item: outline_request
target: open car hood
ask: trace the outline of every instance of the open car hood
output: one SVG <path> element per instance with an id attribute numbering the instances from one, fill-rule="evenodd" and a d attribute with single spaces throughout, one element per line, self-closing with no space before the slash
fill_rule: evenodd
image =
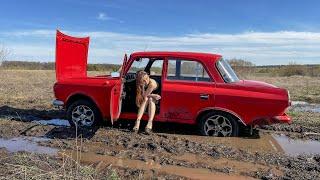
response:
<path id="1" fill-rule="evenodd" d="M 75 78 L 87 77 L 87 63 L 88 53 L 89 41 L 89 37 L 79 38 L 66 35 L 57 30 L 56 39 L 56 65 L 55 63 L 56 70 L 56 77 L 57 81 L 62 81 L 66 79 Z"/>

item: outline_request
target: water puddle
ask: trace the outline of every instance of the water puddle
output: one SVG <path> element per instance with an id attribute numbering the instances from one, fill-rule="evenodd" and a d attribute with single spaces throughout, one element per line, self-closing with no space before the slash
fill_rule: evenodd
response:
<path id="1" fill-rule="evenodd" d="M 14 138 L 8 139 L 0 138 L 0 148 L 5 148 L 10 152 L 15 152 L 24 151 L 34 153 L 44 154 L 51 155 L 57 155 L 58 151 L 57 149 L 43 146 L 39 145 L 38 142 L 45 141 L 49 140 L 45 138 L 27 137 L 16 137 Z"/>
<path id="2" fill-rule="evenodd" d="M 60 119 L 53 119 L 49 120 L 37 120 L 32 122 L 44 125 L 48 125 L 63 126 L 68 126 L 69 128 L 70 124 L 68 120 Z"/>
<path id="3" fill-rule="evenodd" d="M 106 167 L 110 165 L 121 167 L 131 168 L 143 170 L 155 170 L 161 173 L 171 174 L 188 178 L 193 179 L 222 179 L 250 179 L 250 178 L 239 175 L 230 175 L 222 173 L 217 172 L 213 172 L 208 169 L 198 168 L 190 168 L 178 166 L 170 165 L 161 165 L 157 163 L 152 160 L 144 161 L 127 159 L 123 158 L 106 155 L 101 155 L 90 152 L 86 153 L 81 153 L 81 156 L 75 152 L 66 152 L 61 154 L 62 156 L 68 154 L 72 155 L 73 160 L 80 157 L 80 162 L 86 164 L 97 164 L 96 169 L 99 171 L 103 170 Z"/>
<path id="4" fill-rule="evenodd" d="M 273 137 L 283 150 L 286 154 L 295 156 L 301 154 L 320 154 L 320 142 L 318 141 L 310 140 L 292 139 L 284 135 L 272 135 Z"/>
<path id="5" fill-rule="evenodd" d="M 291 106 L 290 109 L 294 111 L 305 112 L 313 112 L 320 113 L 320 104 L 312 104 L 302 101 L 293 101 Z"/>

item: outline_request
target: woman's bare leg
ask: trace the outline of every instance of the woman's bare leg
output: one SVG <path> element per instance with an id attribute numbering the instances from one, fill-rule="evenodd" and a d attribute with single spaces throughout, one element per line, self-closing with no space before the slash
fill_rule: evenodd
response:
<path id="1" fill-rule="evenodd" d="M 155 100 L 153 98 L 149 98 L 148 101 L 148 112 L 149 118 L 146 128 L 151 129 L 152 129 L 152 125 L 155 114 L 156 109 Z"/>
<path id="2" fill-rule="evenodd" d="M 145 99 L 141 104 L 141 106 L 139 108 L 136 123 L 135 121 L 135 125 L 133 129 L 134 130 L 138 130 L 140 125 L 140 121 L 145 111 L 147 104 L 148 106 L 147 101 L 147 99 Z"/>

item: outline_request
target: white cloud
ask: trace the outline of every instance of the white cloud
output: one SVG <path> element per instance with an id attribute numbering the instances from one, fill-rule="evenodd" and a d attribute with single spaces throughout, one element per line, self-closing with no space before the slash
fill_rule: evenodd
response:
<path id="1" fill-rule="evenodd" d="M 106 14 L 101 12 L 100 12 L 97 17 L 98 20 L 103 20 L 101 21 L 110 20 L 113 19 Z"/>
<path id="2" fill-rule="evenodd" d="M 125 52 L 130 53 L 136 51 L 152 50 L 209 52 L 220 54 L 227 58 L 240 58 L 252 61 L 256 64 L 286 64 L 291 61 L 299 63 L 320 63 L 320 33 L 314 32 L 300 32 L 290 31 L 268 32 L 249 32 L 234 34 L 218 34 L 214 33 L 196 34 L 189 34 L 178 36 L 169 36 L 165 37 L 161 36 L 141 35 L 99 31 L 84 32 L 65 31 L 65 33 L 75 36 L 91 36 L 89 56 L 89 62 L 93 62 L 120 63 L 122 57 Z M 31 30 L 29 31 L 0 32 L 0 38 L 6 40 L 3 43 L 8 45 L 12 50 L 12 58 L 16 59 L 49 60 L 54 61 L 55 31 L 49 30 Z"/>

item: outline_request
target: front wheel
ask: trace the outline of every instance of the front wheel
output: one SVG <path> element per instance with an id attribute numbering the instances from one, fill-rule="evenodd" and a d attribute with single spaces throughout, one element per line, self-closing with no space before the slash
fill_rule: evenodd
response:
<path id="1" fill-rule="evenodd" d="M 98 123 L 101 119 L 100 113 L 96 106 L 92 103 L 90 101 L 84 100 L 77 100 L 70 105 L 67 110 L 67 117 L 71 126 L 86 127 L 92 127 L 98 124 Z"/>
<path id="2" fill-rule="evenodd" d="M 200 118 L 199 123 L 199 130 L 201 135 L 219 137 L 225 137 L 238 136 L 239 134 L 239 126 L 235 118 L 230 115 L 226 113 L 216 112 L 209 112 Z"/>

